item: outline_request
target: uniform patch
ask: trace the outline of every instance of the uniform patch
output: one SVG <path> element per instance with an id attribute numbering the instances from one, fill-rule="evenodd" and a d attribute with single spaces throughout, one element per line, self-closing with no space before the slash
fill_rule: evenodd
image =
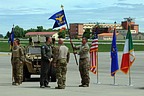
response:
<path id="1" fill-rule="evenodd" d="M 42 48 L 45 48 L 45 46 L 42 46 Z"/>

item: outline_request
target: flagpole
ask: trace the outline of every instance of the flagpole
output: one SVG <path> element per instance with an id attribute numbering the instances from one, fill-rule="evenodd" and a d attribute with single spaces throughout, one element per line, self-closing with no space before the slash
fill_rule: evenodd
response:
<path id="1" fill-rule="evenodd" d="M 131 81 L 131 74 L 130 61 L 130 54 L 129 55 L 129 66 L 128 64 L 129 68 L 129 86 L 132 86 Z M 130 17 L 128 18 L 127 19 L 128 23 L 128 27 L 131 27 L 131 23 L 132 19 Z M 130 53 L 130 51 L 128 52 Z M 129 42 L 130 42 L 130 41 L 129 40 Z M 129 43 L 128 42 L 128 44 L 129 44 Z M 129 45 L 129 47 L 130 47 L 130 46 Z"/>
<path id="2" fill-rule="evenodd" d="M 116 29 L 116 20 L 114 23 L 114 33 Z M 117 74 L 114 74 L 114 86 L 115 84 L 116 80 L 115 82 L 116 76 L 115 75 Z"/>
<path id="3" fill-rule="evenodd" d="M 98 63 L 98 52 L 96 52 L 97 58 L 96 57 L 97 61 L 96 59 L 97 63 L 97 84 L 100 84 L 99 79 L 99 73 L 98 66 L 99 68 Z"/>
<path id="4" fill-rule="evenodd" d="M 130 54 L 129 56 L 129 66 L 128 64 L 129 68 L 129 86 L 132 86 L 131 81 L 131 74 L 130 61 Z M 129 51 L 129 53 L 130 53 L 130 52 Z"/>
<path id="5" fill-rule="evenodd" d="M 115 74 L 114 76 L 114 86 L 115 84 Z"/>
<path id="6" fill-rule="evenodd" d="M 133 86 L 131 84 L 131 71 L 130 64 L 130 60 L 129 61 L 129 86 Z M 129 55 L 129 60 L 130 58 L 130 57 Z"/>
<path id="7" fill-rule="evenodd" d="M 133 86 L 131 85 L 131 68 L 130 68 L 130 54 L 129 54 L 129 86 Z M 131 20 L 128 20 L 128 22 L 129 23 L 128 26 L 130 26 L 130 22 L 131 22 Z M 131 53 L 129 52 L 129 53 Z M 130 42 L 130 41 L 129 41 Z M 129 46 L 130 47 L 130 46 Z"/>
<path id="8" fill-rule="evenodd" d="M 99 67 L 98 64 L 99 66 L 98 61 L 99 56 L 98 55 L 98 50 L 96 53 L 97 58 L 96 56 L 96 58 L 97 70 L 97 84 L 100 84 L 99 79 Z M 98 30 L 98 25 L 96 30 L 97 32 Z M 98 38 L 98 32 L 97 34 L 97 40 Z"/>
<path id="9" fill-rule="evenodd" d="M 76 65 L 78 65 L 78 63 L 77 58 L 75 53 L 74 55 L 74 47 L 72 42 L 71 42 L 70 42 L 73 50 L 74 58 L 75 56 Z M 69 36 L 70 40 L 71 41 L 71 38 L 68 26 L 67 19 L 66 22 L 65 20 L 66 24 Z M 64 10 L 63 6 L 64 7 L 65 6 L 61 5 L 62 10 Z"/>
<path id="10" fill-rule="evenodd" d="M 13 68 L 13 63 L 12 65 L 12 84 L 15 83 L 14 79 Z M 13 26 L 12 30 L 14 33 L 14 23 Z M 12 47 L 11 50 L 12 52 Z M 11 54 L 12 56 L 12 53 Z M 11 63 L 12 63 L 12 62 L 11 61 Z"/>
<path id="11" fill-rule="evenodd" d="M 131 68 L 130 68 L 135 59 L 134 52 L 133 54 L 134 51 L 132 39 L 130 27 L 131 27 L 131 22 L 133 19 L 129 17 L 130 18 L 124 18 L 127 19 L 128 27 L 128 31 L 126 37 L 125 45 L 124 48 L 124 52 L 125 52 L 122 57 L 121 70 L 122 71 L 126 74 L 129 72 L 129 76 L 128 74 L 129 78 L 128 76 L 129 82 L 128 80 L 129 84 L 127 85 L 132 86 L 132 84 L 131 79 L 132 81 L 131 74 Z M 125 57 L 127 53 L 128 54 L 130 55 L 127 57 Z M 130 57 L 133 56 L 133 58 Z M 132 55 L 131 53 L 132 51 Z"/>

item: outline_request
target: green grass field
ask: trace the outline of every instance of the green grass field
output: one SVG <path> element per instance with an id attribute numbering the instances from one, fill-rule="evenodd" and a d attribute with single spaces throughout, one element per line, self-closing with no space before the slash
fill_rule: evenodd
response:
<path id="1" fill-rule="evenodd" d="M 111 48 L 111 44 L 99 44 L 98 47 L 98 51 L 101 52 L 110 52 Z M 144 45 L 134 45 L 134 50 L 137 51 L 144 51 L 144 47 L 143 49 Z M 123 51 L 124 45 L 122 44 L 118 44 L 117 47 L 118 51 Z M 72 48 L 70 44 L 66 44 L 66 46 L 70 48 L 70 52 L 72 52 Z"/>
<path id="2" fill-rule="evenodd" d="M 111 46 L 111 44 L 100 44 L 98 45 L 99 47 L 98 48 L 99 52 L 110 52 Z M 6 42 L 0 41 L 0 52 L 10 52 L 10 48 L 8 43 Z M 144 45 L 139 45 L 141 44 L 137 45 L 134 45 L 134 50 L 137 51 L 144 51 L 144 47 L 143 49 Z M 124 44 L 117 44 L 118 51 L 123 51 Z M 67 43 L 68 44 L 64 44 L 70 49 L 70 52 L 72 52 L 72 49 L 71 44 Z M 28 45 L 28 41 L 26 41 L 22 42 L 23 47 L 24 46 L 27 46 Z M 138 43 L 137 41 L 136 43 Z M 141 42 L 140 41 L 140 43 L 141 43 Z M 78 44 L 77 43 L 77 45 L 78 45 Z"/>

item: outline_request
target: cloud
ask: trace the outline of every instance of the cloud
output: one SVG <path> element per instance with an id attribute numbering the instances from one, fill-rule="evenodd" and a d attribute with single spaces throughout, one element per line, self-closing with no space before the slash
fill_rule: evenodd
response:
<path id="1" fill-rule="evenodd" d="M 42 14 L 46 12 L 47 12 L 48 9 L 46 8 L 28 8 L 24 7 L 20 7 L 18 8 L 14 9 L 16 8 L 6 8 L 8 9 L 3 8 L 3 10 L 1 7 L 0 11 L 0 15 L 17 15 L 30 14 Z"/>
<path id="2" fill-rule="evenodd" d="M 111 0 L 107 3 L 105 3 L 105 0 L 101 0 L 96 2 L 93 0 L 89 0 L 84 2 L 83 0 L 72 0 L 71 2 L 67 0 L 66 2 L 60 2 L 53 5 L 54 1 L 50 1 L 44 0 L 48 2 L 40 2 L 43 4 L 38 3 L 38 1 L 36 0 L 35 4 L 34 2 L 33 4 L 32 2 L 26 5 L 26 3 L 21 5 L 20 4 L 22 3 L 18 3 L 19 6 L 13 5 L 9 7 L 2 7 L 0 5 L 0 22 L 1 20 L 0 29 L 2 30 L 6 30 L 9 28 L 11 29 L 12 24 L 17 24 L 24 28 L 24 29 L 33 28 L 33 26 L 41 25 L 47 28 L 51 28 L 53 25 L 54 21 L 48 19 L 51 15 L 60 10 L 60 4 L 64 4 L 65 12 L 68 22 L 69 23 L 84 23 L 95 22 L 108 23 L 112 23 L 115 21 L 117 21 L 117 23 L 122 23 L 120 22 L 124 20 L 123 18 L 131 17 L 137 19 L 135 19 L 136 23 L 140 25 L 140 30 L 144 31 L 144 28 L 141 27 L 144 26 L 144 19 L 142 14 L 144 14 L 144 4 L 139 2 L 140 3 L 130 2 L 131 3 L 127 2 L 132 0 Z M 76 2 L 77 3 L 72 3 L 72 2 Z M 20 2 L 22 1 L 17 1 Z M 10 5 L 9 3 L 8 6 Z M 136 0 L 138 1 L 140 0 Z"/>
<path id="3" fill-rule="evenodd" d="M 75 8 L 85 8 L 79 5 L 72 6 Z"/>
<path id="4" fill-rule="evenodd" d="M 127 1 L 125 0 L 118 0 L 118 1 L 122 2 L 123 1 Z"/>
<path id="5" fill-rule="evenodd" d="M 124 3 L 117 3 L 115 4 L 119 7 L 123 7 L 134 8 L 140 8 L 144 9 L 144 4 L 140 3 L 141 4 L 136 4 Z"/>
<path id="6" fill-rule="evenodd" d="M 66 12 L 69 22 L 73 22 L 74 24 L 74 22 L 78 23 L 78 22 L 82 23 L 89 22 L 95 22 L 114 23 L 112 22 L 117 21 L 119 23 L 124 20 L 123 18 L 131 17 L 133 18 L 137 18 L 135 19 L 137 24 L 140 24 L 140 26 L 144 26 L 144 24 L 138 19 L 144 17 L 141 15 L 137 15 L 140 14 L 144 14 L 143 10 L 141 9 L 144 8 L 143 4 L 130 4 L 124 3 L 120 3 L 116 5 L 122 5 L 127 6 L 125 5 L 131 6 L 135 6 L 133 7 L 126 7 L 116 6 L 112 6 L 103 8 L 95 9 L 97 8 L 93 9 L 84 9 L 86 8 L 81 9 L 71 10 L 67 10 Z M 139 29 L 142 30 L 142 28 Z"/>

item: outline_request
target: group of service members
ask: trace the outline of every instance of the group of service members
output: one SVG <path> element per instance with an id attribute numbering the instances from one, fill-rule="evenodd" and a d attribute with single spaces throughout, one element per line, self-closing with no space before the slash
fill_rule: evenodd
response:
<path id="1" fill-rule="evenodd" d="M 46 37 L 46 41 L 41 47 L 41 64 L 40 81 L 40 88 L 50 87 L 49 85 L 48 72 L 50 69 L 50 63 L 51 65 L 52 63 L 56 70 L 57 87 L 54 88 L 57 89 L 65 89 L 66 85 L 66 81 L 67 65 L 69 63 L 70 55 L 69 49 L 68 47 L 64 45 L 64 40 L 61 38 L 59 38 L 58 43 L 58 45 L 55 44 L 55 39 L 51 37 Z M 25 55 L 24 48 L 20 45 L 20 41 L 19 39 L 15 39 L 13 43 L 12 53 L 11 60 L 13 70 L 12 75 L 12 84 L 17 86 L 21 84 L 22 84 L 23 78 L 23 64 L 25 61 Z M 73 45 L 74 50 L 79 50 L 79 52 L 74 52 L 74 54 L 78 54 L 79 56 L 79 70 L 81 78 L 81 85 L 80 83 L 79 87 L 89 87 L 90 80 L 89 73 L 90 66 L 89 61 L 89 46 L 87 43 L 87 38 L 83 37 L 82 40 L 82 44 L 78 46 Z M 70 40 L 70 41 L 72 45 L 72 40 Z"/>

